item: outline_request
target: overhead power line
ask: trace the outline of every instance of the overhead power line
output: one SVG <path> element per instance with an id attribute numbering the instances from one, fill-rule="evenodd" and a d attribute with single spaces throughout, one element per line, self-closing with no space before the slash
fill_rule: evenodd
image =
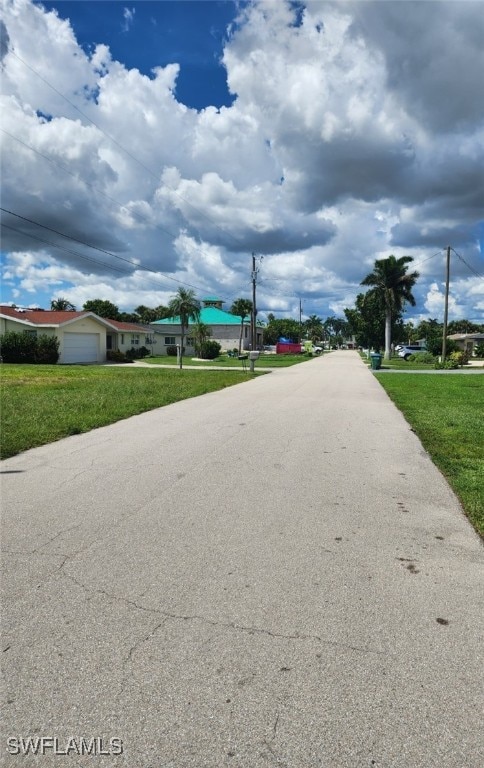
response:
<path id="1" fill-rule="evenodd" d="M 86 180 L 81 178 L 78 174 L 73 172 L 65 166 L 41 152 L 4 129 L 0 128 L 2 132 L 25 147 L 73 177 L 75 179 L 80 180 L 88 187 L 96 193 L 102 196 L 135 218 L 142 222 L 150 225 L 154 228 L 166 234 L 175 239 L 179 236 L 161 225 L 154 223 L 147 217 L 135 210 L 130 210 L 125 204 L 121 203 Z M 202 247 L 198 246 L 196 252 L 202 255 L 206 253 Z M 176 281 L 188 287 L 196 287 L 191 284 L 180 280 Z M 195 246 L 188 242 L 189 248 L 195 252 Z M 175 279 L 168 276 L 167 279 Z M 42 226 L 38 222 L 38 226 Z"/>
<path id="2" fill-rule="evenodd" d="M 48 156 L 2 128 L 0 128 L 2 132 L 28 149 L 41 157 L 51 164 L 56 166 L 66 173 L 72 176 L 75 180 L 79 180 L 97 194 L 102 196 L 117 206 L 142 222 L 150 224 L 152 227 L 161 231 L 173 238 L 176 239 L 177 235 L 159 224 L 153 222 L 147 217 L 135 210 L 130 210 L 126 204 L 120 202 L 103 191 L 93 184 L 87 181 L 56 160 Z"/>
<path id="3" fill-rule="evenodd" d="M 46 230 L 105 254 L 134 266 L 138 270 L 146 271 L 156 276 L 160 275 L 166 279 L 173 281 L 179 284 L 193 288 L 199 292 L 204 293 L 206 289 L 196 285 L 183 281 L 161 272 L 150 268 L 129 259 L 117 255 L 110 252 L 40 223 L 4 208 L 0 207 L 1 211 Z M 0 226 L 2 227 L 52 246 L 82 259 L 99 265 L 109 270 L 118 272 L 128 275 L 132 274 L 132 270 L 124 269 L 73 250 L 54 242 L 45 239 L 24 230 L 17 229 L 1 221 Z M 234 297 L 240 295 L 240 290 L 226 296 L 219 297 L 226 303 L 229 303 Z M 151 278 L 152 281 L 166 289 L 160 281 L 156 281 Z"/>
<path id="4" fill-rule="evenodd" d="M 102 128 L 66 96 L 29 64 L 23 59 L 12 49 L 8 51 L 58 95 L 62 98 L 74 109 L 86 119 L 90 123 L 103 135 L 112 142 L 122 151 L 158 182 L 159 180 L 159 175 L 155 174 L 152 169 L 147 166 L 135 156 L 115 138 L 109 134 Z M 224 236 L 228 236 L 235 242 L 240 245 L 240 240 L 233 236 L 230 231 L 223 229 L 209 216 L 184 197 L 172 187 L 165 185 L 178 197 L 203 217 L 221 232 Z"/>
<path id="5" fill-rule="evenodd" d="M 472 266 L 468 264 L 464 258 L 453 248 L 451 246 L 451 251 L 457 256 L 474 275 L 482 279 L 484 276 L 476 271 Z"/>
<path id="6" fill-rule="evenodd" d="M 128 275 L 132 272 L 115 265 L 107 265 L 106 263 L 85 255 L 61 245 L 45 239 L 31 233 L 27 233 L 23 231 L 2 222 L 1 227 L 38 241 L 64 251 L 84 260 L 103 266 L 108 266 L 111 270 L 123 273 Z"/>
<path id="7" fill-rule="evenodd" d="M 0 210 L 19 219 L 49 231 L 60 236 L 110 256 L 133 266 L 137 269 L 149 272 L 155 275 L 161 275 L 167 279 L 183 285 L 186 285 L 200 291 L 206 290 L 191 284 L 177 279 L 159 271 L 146 267 L 141 264 L 98 247 L 40 223 L 4 208 L 0 206 Z M 115 267 L 105 262 L 98 261 L 96 262 L 110 269 L 114 269 Z M 32 236 L 27 232 L 19 230 L 14 230 L 23 235 Z M 1 223 L 1 225 L 11 229 L 8 225 Z M 82 257 L 78 252 L 71 252 Z M 52 243 L 56 247 L 63 247 Z"/>
<path id="8" fill-rule="evenodd" d="M 422 264 L 434 258 L 439 255 L 445 253 L 445 249 L 439 249 L 437 252 L 432 255 L 420 260 L 417 261 L 412 265 L 417 267 Z"/>

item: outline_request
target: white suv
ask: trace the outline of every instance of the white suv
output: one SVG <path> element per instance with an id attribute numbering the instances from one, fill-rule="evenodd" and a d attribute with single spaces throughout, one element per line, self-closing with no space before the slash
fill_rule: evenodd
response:
<path id="1" fill-rule="evenodd" d="M 408 360 L 408 358 L 412 355 L 427 351 L 426 348 L 419 345 L 403 345 L 398 348 L 397 352 L 398 356 L 402 357 L 404 360 Z"/>

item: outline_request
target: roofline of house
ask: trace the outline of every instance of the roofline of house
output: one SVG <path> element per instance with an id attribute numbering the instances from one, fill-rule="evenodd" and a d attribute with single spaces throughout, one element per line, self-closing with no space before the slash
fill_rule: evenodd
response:
<path id="1" fill-rule="evenodd" d="M 35 322 L 27 319 L 21 318 L 2 312 L 0 312 L 0 317 L 6 320 L 14 321 L 32 328 L 57 328 L 71 324 L 76 321 L 85 318 L 93 318 L 102 324 L 116 331 L 118 329 L 107 320 L 98 316 L 94 313 L 89 311 L 81 314 L 71 319 L 67 319 L 62 322 Z M 35 312 L 40 310 L 31 310 Z"/>

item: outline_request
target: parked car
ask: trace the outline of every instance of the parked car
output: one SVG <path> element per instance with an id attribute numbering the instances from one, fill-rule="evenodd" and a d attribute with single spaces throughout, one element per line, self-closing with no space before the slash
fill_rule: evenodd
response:
<path id="1" fill-rule="evenodd" d="M 412 355 L 427 351 L 425 347 L 418 345 L 403 345 L 398 348 L 397 354 L 405 360 L 407 360 Z"/>
<path id="2" fill-rule="evenodd" d="M 306 341 L 301 344 L 301 352 L 303 353 L 307 352 L 313 355 L 318 356 L 322 354 L 323 350 L 321 346 L 313 344 L 311 341 Z"/>

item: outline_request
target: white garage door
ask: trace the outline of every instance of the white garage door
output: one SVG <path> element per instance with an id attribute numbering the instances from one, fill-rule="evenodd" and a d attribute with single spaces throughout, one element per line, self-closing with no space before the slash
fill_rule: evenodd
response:
<path id="1" fill-rule="evenodd" d="M 89 363 L 98 361 L 99 338 L 99 334 L 93 333 L 64 333 L 64 345 L 62 359 L 62 363 Z"/>

